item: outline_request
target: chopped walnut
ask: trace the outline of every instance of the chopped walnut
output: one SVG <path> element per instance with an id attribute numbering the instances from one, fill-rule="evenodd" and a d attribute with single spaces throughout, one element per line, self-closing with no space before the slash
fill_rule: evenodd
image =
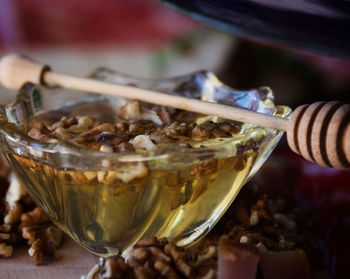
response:
<path id="1" fill-rule="evenodd" d="M 198 141 L 205 139 L 209 139 L 210 137 L 211 136 L 209 131 L 202 126 L 200 125 L 196 125 L 191 132 L 191 138 L 195 140 L 200 140 Z"/>
<path id="2" fill-rule="evenodd" d="M 5 224 L 9 224 L 11 225 L 15 223 L 20 219 L 23 209 L 19 202 L 21 198 L 23 198 L 26 194 L 22 186 L 14 175 L 12 175 L 10 179 L 11 179 L 11 182 L 5 197 L 7 210 L 6 209 L 7 213 L 4 218 L 4 222 Z"/>
<path id="3" fill-rule="evenodd" d="M 162 122 L 168 124 L 172 122 L 172 116 L 168 109 L 166 107 L 162 107 L 159 113 L 158 114 Z"/>
<path id="4" fill-rule="evenodd" d="M 140 120 L 141 118 L 141 109 L 140 104 L 139 102 L 135 100 L 132 100 L 120 108 L 118 112 L 118 116 L 123 119 L 128 120 Z"/>
<path id="5" fill-rule="evenodd" d="M 10 238 L 10 234 L 6 233 L 0 233 L 0 241 L 9 240 Z"/>
<path id="6" fill-rule="evenodd" d="M 133 268 L 139 267 L 140 266 L 144 264 L 148 259 L 149 254 L 146 248 L 142 247 L 137 247 L 135 248 L 129 252 L 128 257 L 127 263 Z"/>
<path id="7" fill-rule="evenodd" d="M 242 237 L 241 235 L 240 242 L 241 243 L 245 243 L 246 245 L 249 241 L 248 237 L 244 235 Z"/>
<path id="8" fill-rule="evenodd" d="M 69 138 L 69 135 L 67 131 L 62 127 L 59 127 L 54 130 L 54 135 L 57 139 L 61 140 L 65 140 Z"/>
<path id="9" fill-rule="evenodd" d="M 271 215 L 268 211 L 268 201 L 267 196 L 262 197 L 264 198 L 258 200 L 255 205 L 253 205 L 251 209 L 250 224 L 253 225 L 257 225 L 260 220 L 265 220 L 271 222 L 273 222 L 273 219 Z"/>
<path id="10" fill-rule="evenodd" d="M 137 136 L 131 140 L 129 142 L 133 145 L 134 149 L 154 150 L 158 148 L 157 147 L 152 141 L 149 135 L 139 135 Z"/>
<path id="11" fill-rule="evenodd" d="M 38 228 L 32 227 L 26 227 L 22 228 L 22 236 L 23 238 L 28 240 L 27 243 L 28 245 L 32 245 L 35 241 L 37 238 Z"/>
<path id="12" fill-rule="evenodd" d="M 115 125 L 117 129 L 118 132 L 121 133 L 125 134 L 129 129 L 129 125 L 128 122 L 127 122 L 123 120 L 120 120 L 116 121 Z"/>
<path id="13" fill-rule="evenodd" d="M 177 273 L 172 266 L 164 262 L 160 261 L 156 261 L 154 264 L 154 267 L 157 272 L 158 270 L 159 275 L 164 278 L 171 279 L 180 279 L 180 277 Z"/>
<path id="14" fill-rule="evenodd" d="M 296 228 L 296 222 L 293 220 L 289 218 L 285 215 L 283 214 L 277 213 L 273 215 L 273 216 L 279 225 L 280 225 L 286 228 L 287 229 L 291 230 L 295 230 Z"/>
<path id="15" fill-rule="evenodd" d="M 181 121 L 180 113 L 174 111 L 170 112 L 166 107 L 152 107 L 150 108 L 136 100 L 132 100 L 120 107 L 117 113 L 119 119 L 112 123 L 99 123 L 95 118 L 88 116 L 65 117 L 50 126 L 41 123 L 32 128 L 28 135 L 45 142 L 53 142 L 59 140 L 68 140 L 95 150 L 99 150 L 103 144 L 113 147 L 113 152 L 123 152 L 139 150 L 155 150 L 159 145 L 170 143 L 174 143 L 186 148 L 196 148 L 201 147 L 193 145 L 194 141 L 200 141 L 215 138 L 226 138 L 238 133 L 239 128 L 228 122 L 221 122 L 215 123 L 211 121 L 206 121 L 198 125 L 193 117 L 190 121 Z M 192 116 L 201 116 L 192 112 Z M 174 113 L 177 117 L 172 117 Z"/>
<path id="16" fill-rule="evenodd" d="M 135 279 L 142 279 L 153 278 L 157 278 L 157 276 L 156 272 L 152 269 L 148 267 L 143 266 L 139 266 L 135 271 Z"/>
<path id="17" fill-rule="evenodd" d="M 2 257 L 7 258 L 12 256 L 13 252 L 13 247 L 10 245 L 5 244 L 7 243 L 1 243 L 0 241 L 0 257 Z"/>
<path id="18" fill-rule="evenodd" d="M 15 202 L 10 205 L 8 205 L 7 210 L 8 213 L 7 214 L 4 218 L 4 223 L 7 224 L 13 224 L 17 222 L 20 218 L 22 213 L 22 206 L 18 203 L 20 202 Z"/>
<path id="19" fill-rule="evenodd" d="M 181 125 L 179 122 L 175 121 L 171 124 L 171 125 L 164 128 L 163 132 L 167 137 L 177 139 L 184 137 L 187 135 L 188 129 L 186 126 L 187 125 Z"/>
<path id="20" fill-rule="evenodd" d="M 102 279 L 116 279 L 133 278 L 133 274 L 131 268 L 127 266 L 123 258 L 119 256 L 113 256 L 104 260 L 104 259 L 100 258 L 99 271 L 99 278 Z"/>
<path id="21" fill-rule="evenodd" d="M 48 252 L 54 250 L 58 246 L 62 239 L 63 232 L 53 225 L 47 218 L 39 208 L 35 208 L 35 205 L 25 190 L 13 174 L 11 174 L 9 178 L 10 182 L 11 182 L 8 188 L 6 181 L 1 181 L 0 198 L 0 215 L 3 220 L 0 224 L 0 257 L 11 257 L 13 254 L 14 248 L 21 244 L 26 240 L 31 247 L 30 253 L 34 256 L 35 255 L 34 261 L 37 263 L 43 263 L 43 259 L 47 260 L 52 258 L 54 253 Z M 29 167 L 33 167 L 35 165 L 30 164 Z M 47 247 L 45 249 L 39 247 Z M 47 169 L 41 168 L 45 171 Z"/>
<path id="22" fill-rule="evenodd" d="M 77 133 L 79 133 L 85 131 L 93 127 L 94 121 L 95 120 L 91 117 L 87 116 L 79 116 L 81 117 L 77 117 L 77 124 L 73 125 L 66 129 L 70 132 Z"/>
<path id="23" fill-rule="evenodd" d="M 52 225 L 48 225 L 45 229 L 36 227 L 26 227 L 22 229 L 23 233 L 23 238 L 28 239 L 28 244 L 32 246 L 28 251 L 29 255 L 32 257 L 35 264 L 42 264 L 46 262 L 50 261 L 56 258 L 56 248 L 61 244 L 63 234 L 61 230 L 56 227 Z"/>
<path id="24" fill-rule="evenodd" d="M 110 171 L 108 172 L 107 177 L 110 173 L 111 174 L 122 181 L 126 183 L 131 181 L 134 179 L 140 179 L 148 176 L 148 168 L 145 162 L 139 161 L 137 160 L 138 158 L 132 155 L 128 156 L 124 156 L 123 159 L 122 165 L 116 172 Z"/>
<path id="25" fill-rule="evenodd" d="M 254 226 L 258 224 L 259 220 L 259 216 L 257 212 L 258 211 L 252 211 L 250 218 L 250 225 Z"/>
<path id="26" fill-rule="evenodd" d="M 157 125 L 161 125 L 163 122 L 159 116 L 155 111 L 153 111 L 141 106 L 139 102 L 135 100 L 131 100 L 131 101 L 126 104 L 126 105 L 122 106 L 118 112 L 118 116 L 123 119 L 126 120 L 148 120 L 152 122 Z"/>
<path id="27" fill-rule="evenodd" d="M 153 122 L 154 124 L 159 125 L 163 124 L 163 122 L 157 113 L 154 111 L 146 109 L 142 109 L 142 116 L 141 114 L 142 120 L 148 120 Z"/>
<path id="28" fill-rule="evenodd" d="M 191 275 L 192 269 L 187 260 L 183 249 L 169 243 L 165 239 L 147 238 L 138 242 L 130 252 L 126 264 L 120 256 L 111 257 L 106 260 L 101 259 L 99 269 L 99 278 L 159 278 L 192 278 Z"/>
<path id="29" fill-rule="evenodd" d="M 135 150 L 132 144 L 128 142 L 123 142 L 121 143 L 116 146 L 116 150 L 119 152 L 128 152 L 135 151 Z"/>
<path id="30" fill-rule="evenodd" d="M 151 246 L 159 247 L 163 247 L 169 242 L 164 238 L 158 239 L 155 237 L 148 237 L 150 238 L 145 238 L 140 240 L 136 243 L 134 247 L 136 248 L 139 247 L 153 247 Z"/>
<path id="31" fill-rule="evenodd" d="M 113 153 L 113 148 L 109 146 L 105 145 L 101 145 L 100 149 L 98 149 L 102 152 L 107 153 Z"/>
<path id="32" fill-rule="evenodd" d="M 42 264 L 55 259 L 56 255 L 56 248 L 60 245 L 63 236 L 63 232 L 52 224 L 43 212 L 37 207 L 33 211 L 26 213 L 22 214 L 21 219 L 21 223 L 19 227 L 21 230 L 23 239 L 26 239 L 29 246 L 31 246 L 28 252 L 30 256 L 32 256 L 35 264 Z"/>
<path id="33" fill-rule="evenodd" d="M 26 213 L 22 214 L 20 220 L 21 218 L 21 227 L 35 226 L 40 225 L 44 223 L 49 222 L 49 220 L 47 217 L 40 208 L 36 207 L 33 211 Z"/>
<path id="34" fill-rule="evenodd" d="M 164 251 L 171 256 L 178 270 L 184 275 L 188 278 L 190 278 L 192 273 L 192 270 L 190 266 L 185 260 L 185 252 L 181 249 L 177 247 L 173 244 L 172 243 L 168 243 L 164 248 Z"/>
<path id="35" fill-rule="evenodd" d="M 76 117 L 69 117 L 63 116 L 59 121 L 54 123 L 50 128 L 51 131 L 53 131 L 57 129 L 58 128 L 68 128 L 72 126 L 77 124 L 78 122 Z"/>
<path id="36" fill-rule="evenodd" d="M 50 142 L 54 140 L 54 139 L 50 131 L 42 124 L 42 125 L 37 128 L 35 127 L 31 128 L 31 129 L 28 133 L 29 136 L 37 140 L 44 142 Z"/>
<path id="37" fill-rule="evenodd" d="M 51 242 L 50 241 L 46 241 L 42 239 L 37 239 L 32 245 L 30 249 L 28 251 L 29 255 L 33 258 L 33 262 L 37 265 L 43 264 L 56 258 L 56 251 Z"/>
<path id="38" fill-rule="evenodd" d="M 88 139 L 94 136 L 98 135 L 102 133 L 115 133 L 116 129 L 114 125 L 110 123 L 104 123 L 97 126 L 90 130 L 82 132 L 80 135 L 80 137 L 82 137 Z"/>
<path id="39" fill-rule="evenodd" d="M 204 252 L 198 254 L 196 262 L 194 264 L 195 267 L 197 267 L 201 265 L 204 262 L 215 257 L 216 257 L 217 251 L 216 247 L 213 245 L 209 245 L 211 246 L 206 247 Z"/>

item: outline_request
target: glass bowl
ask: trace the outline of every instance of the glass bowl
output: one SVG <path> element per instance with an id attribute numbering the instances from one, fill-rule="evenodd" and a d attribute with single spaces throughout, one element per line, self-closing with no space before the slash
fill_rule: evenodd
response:
<path id="1" fill-rule="evenodd" d="M 140 239 L 148 236 L 166 237 L 179 245 L 186 246 L 200 239 L 212 228 L 232 202 L 242 186 L 256 172 L 272 151 L 283 133 L 274 129 L 261 128 L 250 124 L 233 123 L 241 128 L 234 137 L 205 140 L 192 143 L 192 148 L 167 143 L 154 151 L 119 153 L 105 153 L 66 141 L 41 142 L 26 135 L 34 123 L 58 121 L 62 116 L 85 115 L 93 116 L 102 121 L 115 121 L 117 108 L 126 103 L 125 99 L 69 90 L 64 88 L 48 88 L 26 83 L 19 92 L 16 100 L 12 105 L 1 106 L 0 121 L 1 149 L 17 176 L 38 206 L 43 209 L 52 221 L 81 245 L 97 255 L 108 256 L 123 252 Z M 119 74 L 110 70 L 102 68 L 92 73 L 89 77 L 112 82 L 146 88 L 174 94 L 242 107 L 260 112 L 285 117 L 290 116 L 291 110 L 285 106 L 274 107 L 271 90 L 265 87 L 247 91 L 234 90 L 220 83 L 212 73 L 203 71 L 186 76 L 160 80 L 145 80 Z M 216 122 L 223 120 L 212 116 L 201 116 L 194 120 L 198 123 L 209 120 Z"/>

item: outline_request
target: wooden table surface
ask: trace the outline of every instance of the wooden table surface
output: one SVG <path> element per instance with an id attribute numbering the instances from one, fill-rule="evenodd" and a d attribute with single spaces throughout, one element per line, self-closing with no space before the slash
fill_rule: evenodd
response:
<path id="1" fill-rule="evenodd" d="M 60 258 L 53 262 L 39 266 L 34 265 L 32 259 L 28 254 L 28 247 L 25 246 L 16 248 L 14 255 L 8 259 L 0 259 L 0 279 L 43 279 L 41 278 L 50 279 L 80 279 L 81 275 L 86 275 L 95 264 L 98 263 L 98 256 L 93 255 L 70 239 L 67 236 L 58 251 Z"/>

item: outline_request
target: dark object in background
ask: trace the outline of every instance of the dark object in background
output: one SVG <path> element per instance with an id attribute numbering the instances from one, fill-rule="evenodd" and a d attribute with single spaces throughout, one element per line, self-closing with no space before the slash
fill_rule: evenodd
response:
<path id="1" fill-rule="evenodd" d="M 350 103 L 350 59 L 349 61 L 322 56 L 310 55 L 292 51 L 287 51 L 273 47 L 259 44 L 245 40 L 239 40 L 239 43 L 227 58 L 225 64 L 218 74 L 219 79 L 226 84 L 238 89 L 245 89 L 254 88 L 262 86 L 269 86 L 275 94 L 275 103 L 280 104 L 287 104 L 294 109 L 300 105 L 320 101 L 329 101 L 336 100 L 346 103 Z"/>
<path id="2" fill-rule="evenodd" d="M 308 50 L 312 50 L 330 55 L 350 58 L 350 1 L 334 0 L 303 0 L 283 1 L 261 0 L 240 0 L 236 1 L 228 0 L 194 0 L 190 1 L 186 0 L 161 0 L 187 13 L 192 17 L 216 27 L 244 37 L 251 37 L 258 39 L 280 43 L 286 45 Z"/>

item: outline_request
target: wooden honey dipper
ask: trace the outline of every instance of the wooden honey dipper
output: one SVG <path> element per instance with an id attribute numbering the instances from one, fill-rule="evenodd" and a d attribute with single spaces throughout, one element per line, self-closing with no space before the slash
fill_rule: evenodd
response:
<path id="1" fill-rule="evenodd" d="M 300 105 L 293 113 L 290 120 L 274 116 L 254 112 L 244 109 L 178 96 L 171 95 L 138 88 L 114 84 L 91 79 L 75 77 L 52 72 L 49 66 L 36 63 L 22 56 L 11 54 L 2 58 L 0 62 L 0 81 L 5 87 L 17 90 L 26 82 L 51 86 L 60 86 L 72 89 L 96 93 L 113 95 L 146 102 L 209 115 L 213 115 L 227 119 L 255 124 L 263 127 L 274 128 L 287 132 L 288 143 L 292 150 L 310 161 L 315 162 L 322 166 L 341 168 L 350 168 L 350 105 L 337 102 L 319 102 L 308 105 Z"/>

